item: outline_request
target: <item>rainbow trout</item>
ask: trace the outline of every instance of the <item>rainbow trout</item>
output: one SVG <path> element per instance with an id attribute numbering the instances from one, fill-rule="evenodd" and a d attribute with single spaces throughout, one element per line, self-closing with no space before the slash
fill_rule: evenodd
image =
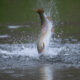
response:
<path id="1" fill-rule="evenodd" d="M 35 11 L 39 14 L 41 22 L 41 27 L 42 27 L 40 35 L 38 40 L 37 47 L 38 53 L 43 53 L 47 48 L 49 44 L 52 32 L 51 30 L 52 30 L 53 25 L 52 21 L 49 16 L 48 16 L 45 14 L 43 9 L 41 8 L 42 9 L 38 9 Z"/>

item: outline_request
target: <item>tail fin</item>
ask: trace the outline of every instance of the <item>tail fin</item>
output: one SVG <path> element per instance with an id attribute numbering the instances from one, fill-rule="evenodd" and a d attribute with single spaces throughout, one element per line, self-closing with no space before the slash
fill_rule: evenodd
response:
<path id="1" fill-rule="evenodd" d="M 42 8 L 40 8 L 34 11 L 36 12 L 40 15 L 41 25 L 44 23 L 45 20 L 44 17 L 45 19 L 44 14 L 44 9 Z"/>
<path id="2" fill-rule="evenodd" d="M 38 12 L 36 13 L 44 13 L 44 9 L 42 8 L 40 8 L 34 11 Z"/>

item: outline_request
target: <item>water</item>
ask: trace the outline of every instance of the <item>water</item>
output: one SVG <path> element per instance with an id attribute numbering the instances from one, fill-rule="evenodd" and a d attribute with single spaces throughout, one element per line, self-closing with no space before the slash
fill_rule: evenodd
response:
<path id="1" fill-rule="evenodd" d="M 80 9 L 79 1 L 71 0 L 72 1 L 68 0 L 66 2 L 62 0 L 60 1 L 56 0 L 52 1 L 53 0 L 49 1 L 34 0 L 33 2 L 30 0 L 25 1 L 27 0 L 20 1 L 22 0 L 16 1 L 12 1 L 12 2 L 9 0 L 8 1 L 3 0 L 0 4 L 1 13 L 0 23 L 0 80 L 6 80 L 4 79 L 11 80 L 80 80 L 80 76 L 79 78 L 80 72 L 80 26 L 79 22 L 80 18 L 80 12 L 79 7 Z M 53 23 L 54 21 L 55 32 L 51 39 L 48 51 L 46 53 L 42 56 L 40 58 L 36 48 L 37 39 L 40 32 L 41 27 L 40 26 L 39 19 L 38 15 L 34 12 L 32 11 L 36 8 L 40 8 L 38 7 L 44 7 L 45 10 L 47 14 L 52 16 Z M 15 3 L 15 8 L 14 6 Z M 54 8 L 51 7 L 53 6 Z M 45 6 L 44 4 L 45 2 Z M 47 5 L 48 3 L 48 7 Z"/>

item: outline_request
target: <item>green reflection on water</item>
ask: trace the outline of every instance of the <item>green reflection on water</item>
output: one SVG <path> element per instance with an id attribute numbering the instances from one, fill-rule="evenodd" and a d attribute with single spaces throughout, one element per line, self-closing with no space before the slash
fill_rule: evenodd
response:
<path id="1" fill-rule="evenodd" d="M 9 26 L 5 24 L 13 25 L 16 24 L 20 24 L 20 26 L 23 24 L 27 25 L 26 24 L 30 25 L 30 28 L 21 28 L 23 27 L 13 30 L 15 35 L 16 33 L 17 35 L 17 33 L 25 31 L 24 35 L 25 33 L 26 35 L 24 36 L 25 38 L 27 34 L 26 33 L 31 34 L 30 36 L 32 35 L 34 38 L 36 34 L 38 36 L 39 31 L 40 33 L 40 26 L 37 22 L 41 21 L 40 20 L 38 14 L 34 12 L 34 9 L 41 7 L 45 8 L 45 10 L 47 10 L 46 7 L 47 7 L 46 5 L 48 4 L 49 0 L 37 0 L 31 1 L 33 0 L 1 0 L 0 3 L 0 35 L 4 34 L 8 34 L 12 35 L 14 33 L 10 31 L 13 31 L 7 28 Z M 51 13 L 54 13 L 51 15 L 54 22 L 54 24 L 56 24 L 55 22 L 56 20 L 57 24 L 55 27 L 55 32 L 59 35 L 60 35 L 61 38 L 67 38 L 72 37 L 80 40 L 80 22 L 79 24 L 80 18 L 80 0 L 53 0 L 53 1 L 55 5 L 51 7 L 53 7 Z M 50 3 L 48 6 L 49 9 L 49 5 L 51 9 Z M 33 40 L 36 40 L 37 36 L 36 38 Z M 43 5 L 41 5 L 42 2 Z M 39 2 L 39 1 L 40 1 L 40 5 Z M 4 25 L 4 29 L 3 27 Z M 54 7 L 55 6 L 55 9 Z"/>
<path id="2" fill-rule="evenodd" d="M 33 0 L 35 1 L 29 0 L 1 0 L 0 3 L 0 23 L 26 23 L 28 20 L 28 22 L 30 21 L 34 21 L 32 22 L 37 21 L 36 18 L 37 17 L 34 11 L 33 10 L 33 9 L 38 7 L 39 9 L 39 6 L 41 7 L 40 5 L 38 6 L 37 7 L 37 2 L 40 0 Z M 52 0 L 57 4 L 55 5 L 57 8 L 59 13 L 60 21 L 66 22 L 65 21 L 76 23 L 74 22 L 79 22 L 80 20 L 80 3 L 79 5 L 80 1 L 80 0 Z M 47 1 L 45 2 L 44 3 L 46 3 L 47 5 L 48 1 Z M 44 7 L 45 9 L 45 4 Z M 54 11 L 53 9 L 53 11 L 52 14 Z M 43 0 L 42 2 L 43 4 Z"/>
<path id="3" fill-rule="evenodd" d="M 0 2 L 0 23 L 4 23 L 2 24 L 9 23 L 24 23 L 28 21 L 32 21 L 36 19 L 32 18 L 34 17 L 33 13 L 34 15 L 33 8 L 34 4 L 35 6 L 35 0 L 34 1 L 28 0 L 3 0 L 1 1 Z"/>
<path id="4" fill-rule="evenodd" d="M 80 21 L 80 0 L 54 0 L 57 2 L 58 12 L 59 10 L 60 20 L 62 21 L 75 22 L 73 23 L 78 22 Z"/>

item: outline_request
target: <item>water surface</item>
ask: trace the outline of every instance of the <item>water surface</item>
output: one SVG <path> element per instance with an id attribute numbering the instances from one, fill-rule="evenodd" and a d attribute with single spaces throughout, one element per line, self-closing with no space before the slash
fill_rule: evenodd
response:
<path id="1" fill-rule="evenodd" d="M 79 11 L 80 5 L 79 6 L 80 1 L 78 0 L 63 0 L 50 0 L 52 1 L 46 0 L 33 0 L 35 1 L 27 0 L 16 0 L 13 1 L 9 0 L 2 0 L 4 1 L 0 1 L 0 80 L 6 80 L 4 79 L 11 80 L 80 80 L 80 37 L 80 22 L 79 24 L 80 18 L 80 9 Z M 39 17 L 34 11 L 34 9 L 41 7 L 39 8 L 43 7 L 44 8 L 46 13 L 51 16 L 54 23 L 55 32 L 52 37 L 50 43 L 48 50 L 43 55 L 39 57 L 39 55 L 36 48 L 37 40 L 41 29 L 40 24 Z M 49 13 L 47 12 L 52 11 Z"/>

